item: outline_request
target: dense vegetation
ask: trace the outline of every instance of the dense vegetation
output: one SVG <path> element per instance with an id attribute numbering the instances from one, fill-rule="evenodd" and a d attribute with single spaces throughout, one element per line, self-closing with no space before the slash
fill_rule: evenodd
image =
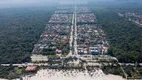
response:
<path id="1" fill-rule="evenodd" d="M 16 78 L 20 76 L 25 72 L 23 68 L 13 67 L 12 66 L 6 67 L 0 66 L 0 78 L 6 78 L 12 80 L 10 79 Z"/>
<path id="2" fill-rule="evenodd" d="M 43 6 L 45 7 L 32 7 L 14 8 L 0 9 L 0 63 L 19 63 L 26 62 L 30 60 L 29 57 L 33 47 L 34 43 L 36 43 L 39 38 L 40 35 L 44 29 L 46 24 L 47 24 L 49 19 L 55 8 L 56 7 L 47 6 Z"/>
<path id="3" fill-rule="evenodd" d="M 125 77 L 122 71 L 123 70 L 121 70 L 119 65 L 115 66 L 109 65 L 111 66 L 103 66 L 102 69 L 103 70 L 105 74 L 109 74 L 120 75 L 124 77 Z"/>
<path id="4" fill-rule="evenodd" d="M 130 22 L 126 19 L 118 16 L 117 12 L 119 11 L 123 12 L 130 11 L 140 11 L 140 5 L 137 5 L 135 6 L 131 4 L 122 5 L 124 4 L 115 5 L 114 7 L 115 2 L 113 5 L 109 5 L 109 6 L 104 5 L 99 7 L 92 7 L 92 9 L 97 16 L 97 18 L 102 26 L 107 36 L 108 40 L 110 43 L 111 47 L 109 51 L 110 54 L 117 57 L 118 58 L 120 62 L 142 62 L 142 31 L 142 27 L 138 26 L 135 24 L 131 22 Z M 127 6 L 130 5 L 131 5 L 131 7 Z"/>

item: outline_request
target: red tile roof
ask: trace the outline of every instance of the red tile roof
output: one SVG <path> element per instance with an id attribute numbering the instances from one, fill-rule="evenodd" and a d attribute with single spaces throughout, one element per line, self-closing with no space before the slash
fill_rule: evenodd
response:
<path id="1" fill-rule="evenodd" d="M 28 66 L 26 69 L 26 71 L 32 71 L 36 70 L 37 67 L 35 66 Z"/>

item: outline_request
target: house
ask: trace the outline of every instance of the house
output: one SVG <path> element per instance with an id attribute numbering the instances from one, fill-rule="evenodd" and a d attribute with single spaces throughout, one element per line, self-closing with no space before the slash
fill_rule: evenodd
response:
<path id="1" fill-rule="evenodd" d="M 98 47 L 89 47 L 89 53 L 93 55 L 100 55 L 101 53 L 101 49 Z"/>
<path id="2" fill-rule="evenodd" d="M 56 54 L 57 56 L 61 56 L 62 52 L 62 50 L 56 49 Z"/>
<path id="3" fill-rule="evenodd" d="M 37 67 L 35 66 L 28 66 L 25 70 L 25 71 L 32 72 L 37 70 Z"/>

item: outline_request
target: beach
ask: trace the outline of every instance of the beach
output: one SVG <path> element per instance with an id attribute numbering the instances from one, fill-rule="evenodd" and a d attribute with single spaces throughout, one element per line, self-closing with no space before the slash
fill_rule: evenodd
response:
<path id="1" fill-rule="evenodd" d="M 56 70 L 42 69 L 43 70 L 39 70 L 34 76 L 27 76 L 23 77 L 23 80 L 95 80 L 93 79 L 98 80 L 115 80 L 113 79 L 118 80 L 127 80 L 121 77 L 121 76 L 109 74 L 109 75 L 104 74 L 102 70 L 101 69 L 92 71 L 90 72 L 86 71 L 72 70 Z"/>

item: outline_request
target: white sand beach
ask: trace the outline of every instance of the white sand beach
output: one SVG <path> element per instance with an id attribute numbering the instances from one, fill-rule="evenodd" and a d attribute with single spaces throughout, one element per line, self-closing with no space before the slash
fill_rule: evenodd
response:
<path id="1" fill-rule="evenodd" d="M 100 70 L 95 70 L 90 72 L 86 71 L 71 70 L 55 70 L 45 69 L 41 69 L 43 70 L 39 70 L 36 75 L 30 77 L 28 76 L 23 77 L 23 80 L 95 80 L 93 79 L 98 80 L 126 80 L 120 76 L 109 74 L 110 75 L 105 75 L 102 70 L 98 69 Z"/>

